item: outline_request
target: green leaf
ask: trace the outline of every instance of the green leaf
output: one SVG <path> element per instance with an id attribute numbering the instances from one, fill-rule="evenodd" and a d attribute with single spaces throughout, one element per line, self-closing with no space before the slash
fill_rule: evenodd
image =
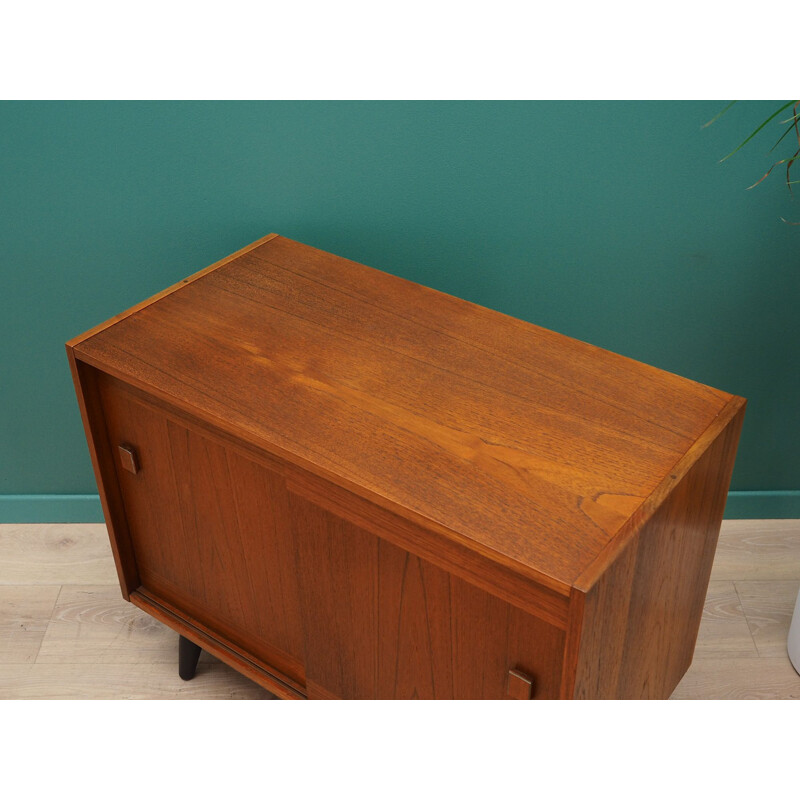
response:
<path id="1" fill-rule="evenodd" d="M 703 128 L 707 128 L 721 117 L 734 105 L 739 101 L 734 100 L 724 107 L 719 113 L 701 127 Z"/>
<path id="2" fill-rule="evenodd" d="M 787 128 L 772 148 L 771 147 L 769 152 L 772 152 L 780 143 L 786 135 L 794 130 L 794 125 L 792 124 Z M 790 122 L 794 123 L 795 117 L 790 119 L 783 122 Z"/>
<path id="3" fill-rule="evenodd" d="M 800 105 L 800 101 L 795 103 L 793 110 L 793 116 L 785 120 L 781 121 L 781 124 L 791 123 L 787 129 L 781 136 L 774 146 L 770 150 L 770 152 L 775 149 L 787 134 L 793 130 L 797 133 L 798 139 L 798 144 L 800 144 L 800 128 L 798 128 L 798 121 L 800 121 L 800 117 L 798 117 L 797 112 L 798 106 Z"/>
<path id="4" fill-rule="evenodd" d="M 783 105 L 756 128 L 747 138 L 725 157 L 720 160 L 721 163 L 728 159 L 737 152 L 752 139 L 771 121 L 782 112 L 795 103 L 796 101 L 792 100 Z"/>

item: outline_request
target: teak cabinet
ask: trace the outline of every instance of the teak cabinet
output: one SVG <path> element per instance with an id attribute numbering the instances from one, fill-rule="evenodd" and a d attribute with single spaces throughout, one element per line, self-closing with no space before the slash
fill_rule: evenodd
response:
<path id="1" fill-rule="evenodd" d="M 690 665 L 745 407 L 745 400 L 273 234 L 69 342 L 67 349 L 124 597 L 283 698 L 667 698 Z"/>

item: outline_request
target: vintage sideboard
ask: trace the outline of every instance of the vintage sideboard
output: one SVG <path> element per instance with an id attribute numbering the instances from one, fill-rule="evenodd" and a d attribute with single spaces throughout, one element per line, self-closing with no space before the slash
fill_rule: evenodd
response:
<path id="1" fill-rule="evenodd" d="M 274 234 L 272 234 L 68 342 L 67 350 L 124 597 L 181 634 L 181 675 L 190 678 L 200 646 L 278 695 L 287 698 L 667 698 L 691 663 L 746 400 Z"/>

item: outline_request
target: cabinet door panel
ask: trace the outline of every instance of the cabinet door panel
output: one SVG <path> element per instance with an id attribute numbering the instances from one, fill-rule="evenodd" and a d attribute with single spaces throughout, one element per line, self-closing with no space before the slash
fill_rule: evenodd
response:
<path id="1" fill-rule="evenodd" d="M 290 508 L 295 539 L 306 642 L 306 667 L 308 696 L 356 699 L 504 699 L 508 694 L 508 671 L 518 669 L 533 678 L 533 698 L 558 698 L 564 639 L 562 631 L 525 613 L 474 586 L 319 507 L 303 497 L 290 493 Z"/>
<path id="2" fill-rule="evenodd" d="M 450 629 L 452 617 L 451 584 L 448 573 L 384 541 L 375 539 L 378 544 L 378 605 L 379 613 L 377 645 L 378 653 L 378 698 L 448 698 L 454 696 L 453 672 L 454 652 Z"/>
<path id="3" fill-rule="evenodd" d="M 288 515 L 288 497 L 283 478 L 232 449 L 175 421 L 110 378 L 102 377 L 99 383 L 105 418 L 142 586 L 298 682 L 303 682 L 303 644 L 294 558 Z M 133 446 L 140 469 L 133 474 L 116 455 L 119 443 Z"/>
<path id="4" fill-rule="evenodd" d="M 374 645 L 377 633 L 377 581 L 376 562 L 378 550 L 378 538 L 332 515 L 290 493 L 290 509 L 297 556 L 306 657 L 306 686 L 310 697 L 375 698 L 377 689 Z"/>

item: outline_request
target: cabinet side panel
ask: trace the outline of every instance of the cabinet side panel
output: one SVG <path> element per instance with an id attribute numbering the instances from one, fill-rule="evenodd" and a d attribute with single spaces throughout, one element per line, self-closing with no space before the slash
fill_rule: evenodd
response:
<path id="1" fill-rule="evenodd" d="M 743 407 L 691 468 L 641 530 L 632 538 L 588 591 L 585 598 L 573 697 L 584 699 L 667 699 L 691 664 L 744 413 Z"/>
<path id="2" fill-rule="evenodd" d="M 638 539 L 633 539 L 618 556 L 609 569 L 583 599 L 583 625 L 577 655 L 578 671 L 575 675 L 573 660 L 572 675 L 568 674 L 565 691 L 562 696 L 568 698 L 574 696 L 583 699 L 614 699 L 616 695 L 622 663 L 626 655 L 624 651 L 630 610 L 631 590 L 636 564 Z M 569 688 L 568 682 L 571 677 L 575 682 L 574 688 Z M 581 596 L 576 591 L 576 601 Z"/>
<path id="3" fill-rule="evenodd" d="M 185 585 L 191 580 L 191 568 L 181 549 L 185 535 L 177 501 L 176 482 L 169 445 L 167 421 L 131 400 L 126 391 L 113 391 L 102 374 L 98 380 L 117 483 L 124 497 L 126 517 L 142 580 L 147 582 L 147 576 L 155 573 L 163 576 L 175 585 Z M 118 453 L 113 453 L 121 444 L 135 449 L 138 469 L 135 475 L 123 467 Z"/>
<path id="4" fill-rule="evenodd" d="M 131 593 L 139 587 L 140 581 L 115 468 L 113 455 L 107 434 L 102 405 L 97 384 L 97 373 L 95 369 L 76 359 L 73 349 L 67 344 L 67 353 L 90 455 L 123 597 L 128 600 Z"/>

